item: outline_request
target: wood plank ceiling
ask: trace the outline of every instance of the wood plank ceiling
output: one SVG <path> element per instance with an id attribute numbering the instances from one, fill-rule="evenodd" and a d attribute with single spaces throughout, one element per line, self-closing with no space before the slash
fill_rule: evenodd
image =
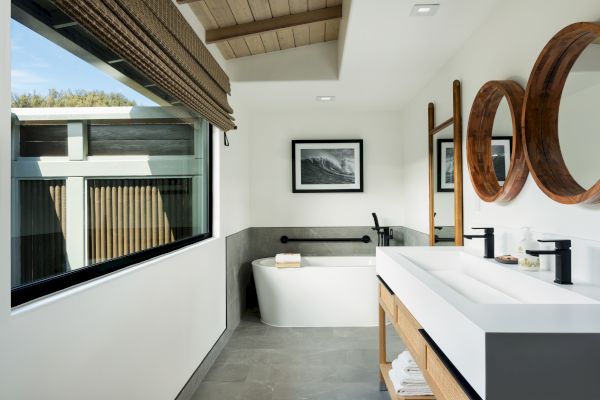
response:
<path id="1" fill-rule="evenodd" d="M 281 50 L 334 40 L 338 40 L 342 0 L 178 0 L 178 3 L 188 3 L 207 31 L 207 43 L 215 43 L 226 60 Z"/>

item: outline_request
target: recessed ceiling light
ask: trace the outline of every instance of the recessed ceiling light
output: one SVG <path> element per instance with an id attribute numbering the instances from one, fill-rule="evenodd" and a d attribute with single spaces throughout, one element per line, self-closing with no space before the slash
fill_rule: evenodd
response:
<path id="1" fill-rule="evenodd" d="M 410 15 L 413 16 L 431 16 L 435 15 L 440 5 L 441 4 L 415 4 L 413 7 Z"/>
<path id="2" fill-rule="evenodd" d="M 317 101 L 324 102 L 331 102 L 335 101 L 335 96 L 317 96 L 316 99 Z"/>

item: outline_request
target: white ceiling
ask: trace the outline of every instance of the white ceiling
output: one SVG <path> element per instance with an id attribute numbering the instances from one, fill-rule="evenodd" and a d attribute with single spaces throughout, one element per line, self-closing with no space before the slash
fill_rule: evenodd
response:
<path id="1" fill-rule="evenodd" d="M 232 95 L 238 103 L 246 104 L 252 110 L 276 111 L 322 109 L 353 109 L 398 110 L 430 81 L 437 71 L 448 61 L 479 26 L 483 24 L 499 0 L 437 0 L 442 5 L 434 17 L 411 17 L 410 12 L 416 1 L 400 0 L 344 0 L 344 18 L 338 46 L 311 46 L 227 61 L 226 68 L 230 73 L 233 83 Z M 317 95 L 336 95 L 335 103 L 322 104 L 315 101 Z M 311 57 L 312 50 L 323 58 L 323 50 L 337 53 L 318 62 Z M 332 79 L 332 70 L 338 70 L 338 79 Z M 298 73 L 299 69 L 311 70 L 311 73 Z"/>

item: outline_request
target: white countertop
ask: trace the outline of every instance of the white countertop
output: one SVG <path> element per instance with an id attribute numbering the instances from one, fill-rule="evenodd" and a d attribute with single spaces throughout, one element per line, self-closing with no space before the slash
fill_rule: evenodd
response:
<path id="1" fill-rule="evenodd" d="M 600 333 L 600 304 L 529 304 L 525 303 L 503 304 L 483 304 L 472 301 L 443 282 L 433 274 L 418 267 L 410 260 L 412 247 L 388 247 L 377 249 L 378 255 L 383 254 L 393 260 L 397 266 L 407 272 L 441 297 L 441 299 L 451 305 L 486 333 L 510 332 L 565 333 Z M 561 285 L 553 283 L 555 273 L 551 271 L 527 272 L 518 270 L 517 266 L 502 264 L 494 260 L 480 259 L 479 262 L 492 264 L 496 267 L 504 268 L 557 287 L 563 290 L 579 294 L 600 302 L 600 287 L 575 281 L 573 285 Z M 400 297 L 403 292 L 394 290 L 394 279 L 399 279 L 395 270 L 388 265 L 377 263 L 377 272 Z M 426 247 L 427 251 L 440 253 L 451 252 L 463 252 L 476 258 L 463 247 Z M 424 247 L 418 247 L 420 252 Z"/>

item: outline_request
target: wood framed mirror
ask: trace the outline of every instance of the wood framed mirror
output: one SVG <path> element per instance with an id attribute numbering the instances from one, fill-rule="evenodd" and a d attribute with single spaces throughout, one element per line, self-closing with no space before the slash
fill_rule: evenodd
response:
<path id="1" fill-rule="evenodd" d="M 428 157 L 429 179 L 429 242 L 430 246 L 449 245 L 461 246 L 464 244 L 463 211 L 462 149 L 461 83 L 457 79 L 453 83 L 453 116 L 436 126 L 435 106 L 433 102 L 428 104 Z"/>
<path id="2" fill-rule="evenodd" d="M 525 183 L 529 172 L 524 152 L 520 127 L 524 90 L 518 83 L 508 80 L 501 81 L 490 81 L 483 85 L 475 97 L 469 118 L 467 132 L 467 162 L 471 180 L 475 191 L 480 198 L 487 202 L 509 202 L 519 194 Z"/>
<path id="3" fill-rule="evenodd" d="M 563 204 L 600 203 L 600 160 L 596 154 L 600 140 L 597 130 L 600 123 L 598 108 L 600 97 L 600 24 L 583 22 L 570 25 L 560 31 L 549 41 L 540 54 L 533 68 L 528 82 L 523 106 L 522 129 L 526 159 L 533 178 L 542 191 L 553 200 Z M 566 109 L 572 110 L 570 115 Z"/>

